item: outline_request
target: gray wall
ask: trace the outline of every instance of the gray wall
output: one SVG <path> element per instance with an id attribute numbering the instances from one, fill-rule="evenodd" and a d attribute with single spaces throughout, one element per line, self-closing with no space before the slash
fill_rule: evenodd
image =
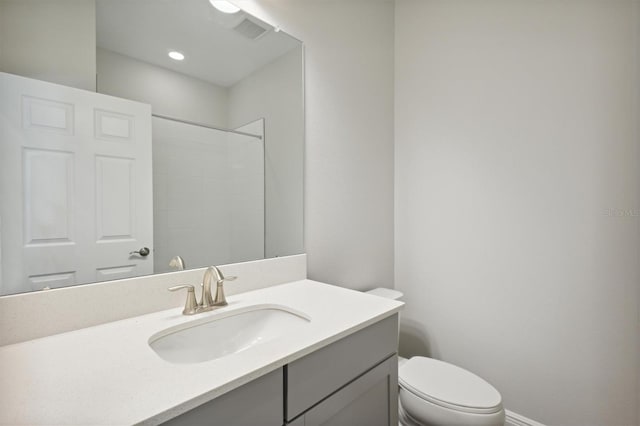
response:
<path id="1" fill-rule="evenodd" d="M 0 0 L 0 71 L 6 72 L 87 90 L 95 91 L 96 66 L 95 37 L 95 1 L 89 0 Z M 18 45 L 14 40 L 21 40 Z"/>
<path id="2" fill-rule="evenodd" d="M 225 128 L 228 127 L 228 89 L 190 76 L 157 66 L 102 48 L 97 48 L 98 92 L 138 101 L 152 105 L 154 113 Z"/>
<path id="3" fill-rule="evenodd" d="M 458 364 L 487 378 L 503 393 L 507 408 L 548 425 L 637 425 L 638 332 L 640 173 L 638 141 L 638 63 L 638 1 L 628 0 L 577 0 L 555 1 L 485 0 L 481 1 L 397 0 L 396 9 L 396 287 L 406 295 L 401 341 L 404 354 L 425 353 Z"/>
<path id="4" fill-rule="evenodd" d="M 265 203 L 265 257 L 273 257 L 303 253 L 303 181 L 304 141 L 303 85 L 302 48 L 295 48 L 229 88 L 229 128 L 237 128 L 258 118 L 265 118 Z"/>
<path id="5" fill-rule="evenodd" d="M 288 0 L 238 0 L 237 5 L 304 41 L 306 66 L 305 249 L 308 256 L 308 274 L 310 278 L 359 289 L 393 285 L 393 2 L 385 0 L 334 0 L 312 1 Z"/>

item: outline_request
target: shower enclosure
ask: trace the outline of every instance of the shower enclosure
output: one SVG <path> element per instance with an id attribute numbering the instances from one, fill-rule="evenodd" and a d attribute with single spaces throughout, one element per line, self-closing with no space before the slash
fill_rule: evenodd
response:
<path id="1" fill-rule="evenodd" d="M 155 116 L 152 120 L 154 221 L 155 253 L 154 273 L 169 272 L 172 257 L 180 255 L 189 268 L 209 266 L 213 257 L 221 264 L 264 258 L 264 129 L 264 120 L 260 119 L 233 131 Z"/>

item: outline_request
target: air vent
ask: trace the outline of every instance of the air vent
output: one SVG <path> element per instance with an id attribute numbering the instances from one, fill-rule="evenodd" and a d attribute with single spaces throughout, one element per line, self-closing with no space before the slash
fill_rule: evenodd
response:
<path id="1" fill-rule="evenodd" d="M 245 37 L 253 40 L 257 39 L 267 32 L 267 29 L 261 26 L 246 18 L 233 29 Z"/>

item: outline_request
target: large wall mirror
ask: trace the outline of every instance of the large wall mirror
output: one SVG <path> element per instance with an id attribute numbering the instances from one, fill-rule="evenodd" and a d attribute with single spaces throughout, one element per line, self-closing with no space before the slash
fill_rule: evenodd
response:
<path id="1" fill-rule="evenodd" d="M 303 253 L 303 164 L 304 138 L 303 43 L 273 26 L 227 4 L 205 0 L 0 0 L 0 296 L 207 266 Z"/>

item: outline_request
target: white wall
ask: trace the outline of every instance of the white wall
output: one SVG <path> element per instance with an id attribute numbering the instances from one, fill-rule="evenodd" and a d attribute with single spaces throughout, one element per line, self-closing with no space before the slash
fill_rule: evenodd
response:
<path id="1" fill-rule="evenodd" d="M 98 92 L 151 104 L 154 113 L 224 128 L 228 127 L 228 90 L 223 87 L 129 57 L 97 47 Z"/>
<path id="2" fill-rule="evenodd" d="M 95 42 L 95 0 L 0 0 L 0 71 L 6 72 L 87 90 L 95 91 L 96 63 Z"/>
<path id="3" fill-rule="evenodd" d="M 393 280 L 393 2 L 386 0 L 334 0 L 312 1 L 290 0 L 235 0 L 237 4 L 249 12 L 277 26 L 305 43 L 306 136 L 305 157 L 305 250 L 308 256 L 308 273 L 310 278 L 359 289 L 381 286 L 392 287 Z"/>
<path id="4" fill-rule="evenodd" d="M 301 48 L 295 48 L 236 84 L 229 89 L 229 128 L 236 128 L 260 117 L 265 119 L 265 150 L 266 229 L 266 257 L 272 257 L 304 253 L 303 232 L 303 184 L 304 138 L 303 87 L 303 61 Z"/>
<path id="5" fill-rule="evenodd" d="M 638 86 L 638 16 L 633 0 L 570 0 L 562 1 L 486 0 L 482 1 L 398 0 L 396 4 L 396 165 L 396 287 L 406 294 L 401 341 L 405 354 L 426 353 L 470 369 L 492 382 L 503 394 L 508 409 L 549 425 L 637 425 L 639 338 L 638 316 L 640 183 L 637 94 Z"/>

